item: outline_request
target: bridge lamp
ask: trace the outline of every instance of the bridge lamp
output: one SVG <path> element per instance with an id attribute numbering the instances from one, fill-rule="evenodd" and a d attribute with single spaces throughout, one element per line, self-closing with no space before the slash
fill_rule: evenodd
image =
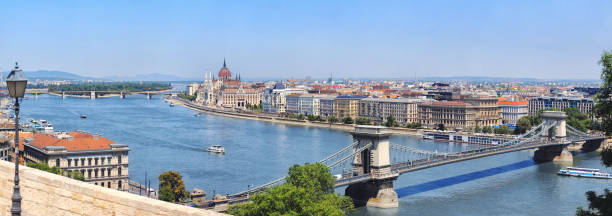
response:
<path id="1" fill-rule="evenodd" d="M 19 179 L 19 147 L 18 149 L 19 141 L 19 98 L 23 98 L 24 96 L 27 83 L 27 80 L 22 70 L 19 68 L 18 63 L 15 63 L 15 68 L 11 71 L 6 79 L 6 81 L 9 92 L 10 97 L 15 99 L 14 110 L 15 108 L 15 134 L 14 138 L 15 150 L 15 158 L 13 159 L 15 162 L 14 190 L 12 198 L 11 214 L 14 216 L 21 216 L 21 202 L 22 198 L 20 194 Z"/>

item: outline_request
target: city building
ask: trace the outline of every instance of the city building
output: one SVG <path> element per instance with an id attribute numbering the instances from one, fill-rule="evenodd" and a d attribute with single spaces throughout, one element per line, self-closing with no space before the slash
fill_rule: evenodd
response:
<path id="1" fill-rule="evenodd" d="M 342 95 L 344 96 L 339 96 L 334 99 L 334 106 L 333 108 L 334 116 L 338 118 L 338 119 L 342 119 L 347 117 L 351 117 L 353 119 L 357 118 L 359 115 L 359 110 L 358 108 L 359 104 L 359 100 L 366 98 L 368 96 L 360 95 Z"/>
<path id="2" fill-rule="evenodd" d="M 323 118 L 327 119 L 329 117 L 334 115 L 334 101 L 336 97 L 337 96 L 327 96 L 329 97 L 324 97 L 319 100 L 319 115 Z"/>
<path id="3" fill-rule="evenodd" d="M 530 99 L 528 103 L 529 111 L 529 115 L 533 116 L 537 115 L 538 111 L 544 109 L 550 109 L 554 108 L 563 111 L 569 107 L 574 107 L 578 109 L 581 113 L 588 114 L 593 107 L 595 103 L 593 99 L 589 98 L 560 97 L 548 97 L 545 96 L 541 97 L 535 97 Z"/>
<path id="4" fill-rule="evenodd" d="M 249 105 L 260 105 L 262 100 L 262 93 L 261 89 L 247 88 L 243 88 L 243 86 L 238 87 L 240 88 L 234 89 L 223 89 L 218 92 L 217 101 L 217 105 L 222 107 L 231 108 L 245 108 Z"/>
<path id="5" fill-rule="evenodd" d="M 21 140 L 20 147 L 24 153 L 22 155 L 25 162 L 46 163 L 51 167 L 57 167 L 66 172 L 76 171 L 81 173 L 85 178 L 85 182 L 110 188 L 121 190 L 128 190 L 128 155 L 129 149 L 127 145 L 121 144 L 117 144 L 110 140 L 99 135 L 78 131 L 72 132 L 59 132 L 50 134 L 40 133 L 33 134 L 32 138 L 26 138 Z"/>
<path id="6" fill-rule="evenodd" d="M 499 102 L 498 103 L 501 108 L 502 118 L 502 124 L 516 125 L 517 121 L 522 117 L 528 115 L 528 101 L 515 101 L 503 100 L 506 98 L 500 98 Z"/>
<path id="7" fill-rule="evenodd" d="M 399 99 L 377 98 L 365 98 L 359 101 L 359 116 L 370 119 L 371 121 L 380 123 L 385 122 L 388 116 L 392 116 L 398 124 L 403 125 L 409 123 L 418 122 L 418 103 L 423 101 L 418 99 Z"/>
<path id="8" fill-rule="evenodd" d="M 470 108 L 475 110 L 475 124 L 480 127 L 487 126 L 496 126 L 502 124 L 501 107 L 498 103 L 498 99 L 499 98 L 485 95 L 473 96 L 471 95 L 462 97 L 462 101 L 463 101 L 471 105 Z"/>
<path id="9" fill-rule="evenodd" d="M 10 138 L 4 134 L 0 134 L 0 160 L 9 161 L 11 160 L 10 156 L 9 156 L 12 151 L 11 150 L 11 146 L 9 141 Z"/>
<path id="10" fill-rule="evenodd" d="M 200 86 L 200 85 L 196 83 L 192 83 L 192 84 L 187 85 L 187 90 L 186 92 L 188 96 L 192 96 L 196 95 L 198 90 Z"/>
<path id="11" fill-rule="evenodd" d="M 280 83 L 276 83 L 273 88 L 263 90 L 262 95 L 262 108 L 264 112 L 273 113 L 286 113 L 286 99 L 287 95 L 294 94 L 305 94 L 307 90 L 295 88 L 285 88 L 284 84 Z"/>
<path id="12" fill-rule="evenodd" d="M 479 96 L 469 96 L 462 99 L 464 100 L 430 102 L 428 103 L 422 103 L 418 105 L 418 120 L 421 124 L 433 127 L 442 124 L 447 128 L 454 128 L 459 130 L 463 130 L 474 127 L 490 127 L 502 124 L 501 111 L 501 107 L 497 104 L 499 100 L 495 97 Z"/>
<path id="13" fill-rule="evenodd" d="M 251 85 L 242 85 L 240 75 L 236 75 L 233 79 L 230 71 L 227 67 L 225 60 L 224 61 L 223 66 L 219 71 L 217 75 L 218 79 L 215 79 L 212 74 L 205 74 L 203 84 L 198 91 L 196 101 L 210 107 L 238 108 L 245 109 L 249 105 L 253 106 L 254 105 L 259 106 L 262 102 L 262 92 L 263 88 L 257 87 L 252 89 Z"/>
<path id="14" fill-rule="evenodd" d="M 286 97 L 287 104 L 287 108 L 286 112 L 292 114 L 315 115 L 319 115 L 320 108 L 319 101 L 321 97 L 317 95 L 309 94 L 291 94 Z"/>

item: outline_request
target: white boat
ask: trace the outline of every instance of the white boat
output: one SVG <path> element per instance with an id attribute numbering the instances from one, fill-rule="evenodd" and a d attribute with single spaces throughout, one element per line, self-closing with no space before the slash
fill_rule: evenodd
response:
<path id="1" fill-rule="evenodd" d="M 602 172 L 598 169 L 582 168 L 570 167 L 566 167 L 568 168 L 562 169 L 557 173 L 558 175 L 571 176 L 582 177 L 593 178 L 612 179 L 612 174 Z"/>
<path id="2" fill-rule="evenodd" d="M 207 152 L 223 154 L 225 153 L 224 147 L 220 145 L 211 145 L 213 146 L 209 146 L 206 150 Z"/>
<path id="3" fill-rule="evenodd" d="M 434 136 L 432 135 L 424 135 L 426 134 L 422 135 L 422 139 L 429 139 L 433 140 L 434 138 Z"/>

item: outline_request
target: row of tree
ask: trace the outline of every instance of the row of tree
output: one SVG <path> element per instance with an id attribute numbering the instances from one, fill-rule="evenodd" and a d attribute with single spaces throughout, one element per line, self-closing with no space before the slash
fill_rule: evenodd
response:
<path id="1" fill-rule="evenodd" d="M 25 164 L 29 167 L 30 167 L 44 171 L 51 173 L 68 177 L 74 179 L 78 180 L 83 181 L 85 180 L 84 175 L 80 172 L 76 171 L 72 171 L 68 172 L 62 170 L 58 167 L 51 167 L 45 162 L 36 163 L 34 162 L 28 162 Z"/>
<path id="2" fill-rule="evenodd" d="M 98 82 L 96 83 L 88 83 L 70 84 L 52 85 L 48 87 L 48 90 L 52 92 L 71 91 L 132 91 L 130 92 L 139 91 L 159 91 L 172 89 L 171 83 L 166 83 L 150 82 L 146 83 L 124 82 Z"/>

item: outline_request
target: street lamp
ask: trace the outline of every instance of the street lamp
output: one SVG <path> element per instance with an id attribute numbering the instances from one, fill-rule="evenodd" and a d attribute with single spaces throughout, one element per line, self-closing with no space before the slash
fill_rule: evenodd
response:
<path id="1" fill-rule="evenodd" d="M 20 194 L 19 179 L 19 124 L 19 98 L 23 98 L 24 96 L 27 83 L 27 80 L 21 69 L 20 70 L 17 61 L 15 67 L 9 74 L 6 79 L 6 82 L 10 97 L 15 99 L 14 110 L 15 108 L 15 135 L 14 139 L 15 155 L 14 161 L 15 161 L 14 191 L 12 198 L 12 203 L 11 212 L 13 216 L 21 216 L 21 202 L 22 198 Z"/>

